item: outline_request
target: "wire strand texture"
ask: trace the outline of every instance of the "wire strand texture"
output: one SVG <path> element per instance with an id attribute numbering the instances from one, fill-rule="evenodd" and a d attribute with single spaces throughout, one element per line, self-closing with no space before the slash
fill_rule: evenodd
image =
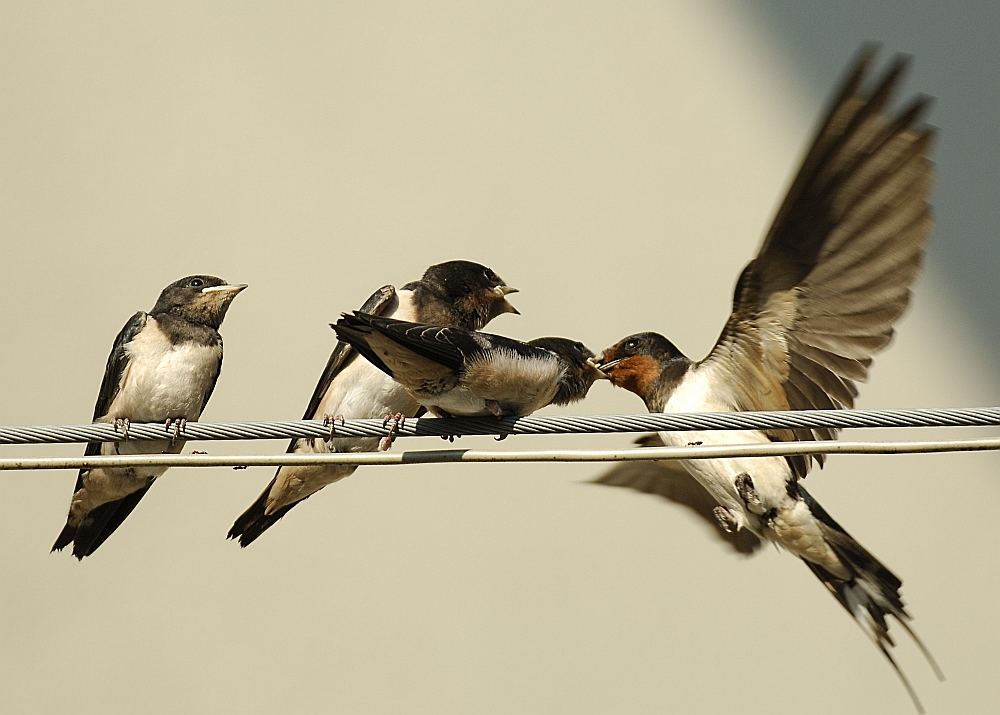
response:
<path id="1" fill-rule="evenodd" d="M 202 454 L 139 454 L 49 458 L 0 458 L 0 471 L 17 470 L 168 466 L 179 467 L 313 465 L 345 464 L 388 465 L 471 462 L 619 461 L 642 460 L 703 459 L 737 456 L 771 456 L 801 454 L 900 454 L 1000 450 L 1000 439 L 978 439 L 906 442 L 795 441 L 766 444 L 744 444 L 608 450 L 565 450 L 495 451 L 454 449 L 407 451 L 391 454 L 372 452 L 218 456 Z M 653 431 L 736 430 L 775 428 L 858 428 L 1000 426 L 1000 407 L 935 409 L 808 411 L 616 415 L 511 418 L 409 419 L 398 426 L 397 436 L 431 436 L 624 433 Z M 178 436 L 182 440 L 230 440 L 310 438 L 384 436 L 393 428 L 381 420 L 338 420 L 333 424 L 315 420 L 226 423 L 188 423 Z M 120 442 L 125 436 L 111 424 L 96 423 L 87 425 L 0 427 L 0 444 L 67 443 L 97 441 Z M 159 424 L 135 424 L 128 427 L 128 440 L 170 438 L 174 428 Z"/>
<path id="2" fill-rule="evenodd" d="M 396 437 L 600 433 L 667 431 L 740 430 L 787 428 L 820 428 L 960 427 L 1000 425 L 1000 407 L 866 410 L 804 410 L 792 411 L 560 416 L 508 418 L 409 418 L 394 431 Z M 387 436 L 392 426 L 381 419 L 339 419 L 331 424 L 318 420 L 265 421 L 222 423 L 188 422 L 178 436 L 182 440 L 247 440 L 342 437 Z M 94 423 L 81 425 L 0 426 L 0 444 L 82 443 L 95 441 L 118 442 L 125 436 L 110 423 Z M 173 434 L 174 426 L 167 428 L 161 423 L 136 423 L 128 426 L 128 439 L 166 439 Z"/>

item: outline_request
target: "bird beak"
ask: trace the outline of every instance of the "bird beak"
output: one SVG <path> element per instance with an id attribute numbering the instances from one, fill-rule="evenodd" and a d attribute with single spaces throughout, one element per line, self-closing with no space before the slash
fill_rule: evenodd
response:
<path id="1" fill-rule="evenodd" d="M 496 295 L 501 301 L 502 313 L 511 313 L 516 315 L 520 315 L 520 313 L 506 298 L 507 295 L 519 292 L 519 290 L 506 285 L 500 285 L 493 288 L 493 290 Z"/>
<path id="2" fill-rule="evenodd" d="M 610 376 L 604 372 L 594 359 L 596 358 L 591 358 L 587 360 L 587 364 L 595 378 L 596 379 L 610 379 Z"/>
<path id="3" fill-rule="evenodd" d="M 216 286 L 203 288 L 201 292 L 204 293 L 213 293 L 218 292 L 232 295 L 234 297 L 249 286 L 246 284 L 237 284 L 233 285 L 227 284 L 226 285 Z"/>
<path id="4" fill-rule="evenodd" d="M 597 357 L 588 359 L 588 363 L 597 370 L 601 372 L 604 377 L 608 378 L 607 372 L 615 367 L 621 360 L 621 358 L 613 360 L 607 362 L 603 362 L 604 356 L 603 354 Z"/>

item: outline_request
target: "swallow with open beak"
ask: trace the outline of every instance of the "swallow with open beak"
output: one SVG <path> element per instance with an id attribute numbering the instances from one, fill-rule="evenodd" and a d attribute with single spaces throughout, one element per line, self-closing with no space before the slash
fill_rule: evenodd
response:
<path id="1" fill-rule="evenodd" d="M 178 438 L 185 422 L 198 420 L 213 392 L 222 366 L 223 344 L 219 329 L 232 301 L 247 285 L 233 285 L 213 276 L 198 275 L 183 278 L 166 287 L 150 312 L 137 311 L 121 330 L 112 347 L 94 411 L 93 421 L 114 423 L 122 431 L 123 441 L 115 443 L 89 442 L 84 455 L 180 453 L 185 441 Z M 65 525 L 51 549 L 55 551 L 73 544 L 73 555 L 80 559 L 93 553 L 124 521 L 160 475 L 166 471 L 166 467 L 80 469 Z M 127 433 L 129 422 L 162 422 L 174 438 L 161 440 L 128 440 Z"/>
<path id="2" fill-rule="evenodd" d="M 362 306 L 364 312 L 416 321 L 478 329 L 503 313 L 519 314 L 507 297 L 518 290 L 509 286 L 490 268 L 470 261 L 456 260 L 430 266 L 420 280 L 407 283 L 400 290 L 388 284 L 376 291 Z M 396 419 L 415 416 L 421 408 L 418 402 L 403 388 L 366 360 L 356 360 L 357 354 L 348 342 L 340 341 L 335 346 L 304 413 L 304 418 L 329 420 L 333 433 L 339 418 L 383 418 L 392 414 Z M 248 546 L 296 505 L 326 486 L 352 474 L 358 467 L 351 465 L 281 467 L 259 497 L 234 521 L 227 538 L 238 539 L 242 547 Z M 313 438 L 292 440 L 288 448 L 292 453 L 370 452 L 380 448 L 380 438 L 350 438 L 331 435 L 330 439 Z"/>
<path id="3" fill-rule="evenodd" d="M 596 364 L 614 384 L 638 394 L 650 412 L 670 413 L 852 408 L 858 382 L 866 380 L 873 356 L 891 342 L 894 324 L 907 306 L 933 220 L 928 203 L 934 171 L 929 157 L 934 131 L 920 122 L 929 100 L 921 95 L 893 113 L 886 106 L 908 62 L 897 58 L 881 79 L 866 82 L 873 52 L 866 49 L 848 72 L 756 257 L 746 266 L 736 285 L 732 313 L 711 353 L 701 361 L 692 361 L 662 335 L 650 332 L 628 336 L 603 352 Z M 911 635 L 936 671 L 932 657 L 910 628 L 909 615 L 900 596 L 901 580 L 840 526 L 800 484 L 814 462 L 823 465 L 822 455 L 686 460 L 679 462 L 716 500 L 715 516 L 726 531 L 746 528 L 801 558 L 887 658 L 918 707 L 916 695 L 891 653 L 890 616 Z M 664 432 L 659 434 L 667 446 L 714 445 L 836 438 L 837 429 Z"/>
<path id="4" fill-rule="evenodd" d="M 436 416 L 525 416 L 549 404 L 562 405 L 584 399 L 593 382 L 605 376 L 589 362 L 595 355 L 581 343 L 564 338 L 551 337 L 541 338 L 526 343 L 501 336 L 468 330 L 382 318 L 361 312 L 343 316 L 333 327 L 341 341 L 349 343 L 374 365 L 403 386 L 421 404 Z"/>

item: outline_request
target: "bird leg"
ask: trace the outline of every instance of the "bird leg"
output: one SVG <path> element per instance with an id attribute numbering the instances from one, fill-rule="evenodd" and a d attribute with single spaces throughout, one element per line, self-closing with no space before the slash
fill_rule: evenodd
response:
<path id="1" fill-rule="evenodd" d="M 326 440 L 331 440 L 335 437 L 336 433 L 335 425 L 338 420 L 342 426 L 345 424 L 345 419 L 343 415 L 335 415 L 325 414 L 323 420 L 323 424 L 325 427 L 329 427 L 329 436 Z"/>
<path id="2" fill-rule="evenodd" d="M 173 428 L 170 442 L 172 446 L 180 436 L 186 427 L 187 421 L 185 417 L 173 418 L 168 417 L 165 421 L 165 428 L 168 433 L 171 432 L 171 428 Z"/>
<path id="3" fill-rule="evenodd" d="M 723 531 L 729 534 L 735 533 L 739 529 L 739 525 L 730 510 L 721 506 L 717 506 L 713 509 L 713 513 Z"/>
<path id="4" fill-rule="evenodd" d="M 383 418 L 382 427 L 384 428 L 391 423 L 388 434 L 379 441 L 379 448 L 382 451 L 388 451 L 391 447 L 395 438 L 399 433 L 399 429 L 405 422 L 405 415 L 399 411 L 394 414 L 390 413 Z"/>
<path id="5" fill-rule="evenodd" d="M 734 483 L 738 495 L 743 501 L 751 512 L 755 514 L 760 515 L 764 513 L 763 504 L 755 488 L 752 480 L 748 473 L 744 472 L 737 475 Z"/>
<path id="6" fill-rule="evenodd" d="M 490 412 L 492 414 L 499 419 L 504 417 L 504 411 L 500 403 L 494 400 L 485 400 L 485 406 Z"/>
<path id="7" fill-rule="evenodd" d="M 130 422 L 129 418 L 124 417 L 120 418 L 116 418 L 113 423 L 114 430 L 117 432 L 122 432 L 123 437 L 123 441 L 127 441 L 129 433 Z"/>

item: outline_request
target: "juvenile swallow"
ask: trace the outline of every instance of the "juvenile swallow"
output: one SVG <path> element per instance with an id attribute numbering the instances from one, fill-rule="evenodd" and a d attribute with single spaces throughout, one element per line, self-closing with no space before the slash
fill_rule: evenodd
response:
<path id="1" fill-rule="evenodd" d="M 595 380 L 605 376 L 589 362 L 595 355 L 581 343 L 563 338 L 545 337 L 526 343 L 501 336 L 468 330 L 389 319 L 356 312 L 352 315 L 345 314 L 333 327 L 341 341 L 349 343 L 374 365 L 403 386 L 422 405 L 437 416 L 525 416 L 551 403 L 562 405 L 583 399 Z"/>
<path id="2" fill-rule="evenodd" d="M 493 270 L 474 262 L 459 260 L 430 266 L 420 280 L 408 283 L 397 291 L 391 284 L 381 287 L 360 307 L 363 312 L 415 321 L 478 329 L 503 313 L 519 313 L 506 297 L 518 291 L 508 286 Z M 366 360 L 356 360 L 356 351 L 347 342 L 337 342 L 305 411 L 303 419 L 326 419 L 335 427 L 334 420 L 341 418 L 382 418 L 388 415 L 415 416 L 421 407 L 403 388 Z M 234 523 L 227 538 L 238 539 L 242 547 L 249 545 L 297 504 L 324 487 L 352 474 L 358 467 L 350 465 L 281 467 L 259 497 Z M 292 440 L 287 451 L 296 453 L 369 452 L 379 448 L 379 437 L 351 438 L 334 437 L 328 440 L 317 438 Z"/>
<path id="3" fill-rule="evenodd" d="M 221 368 L 224 347 L 219 330 L 231 302 L 247 285 L 232 285 L 217 277 L 200 275 L 183 278 L 165 287 L 150 313 L 139 311 L 126 323 L 113 344 L 95 407 L 93 421 L 112 423 L 123 430 L 123 441 L 115 443 L 90 442 L 84 455 L 180 453 L 185 442 L 177 437 L 185 422 L 199 419 L 215 387 Z M 56 552 L 73 543 L 73 555 L 80 559 L 93 553 L 124 521 L 160 475 L 166 471 L 166 467 L 83 469 L 79 472 L 66 523 L 51 549 Z M 165 433 L 173 433 L 173 439 L 153 440 L 131 440 L 126 437 L 129 422 L 165 422 Z"/>
<path id="4" fill-rule="evenodd" d="M 711 353 L 702 361 L 692 361 L 660 334 L 649 332 L 628 336 L 603 352 L 597 364 L 615 384 L 639 395 L 650 412 L 689 412 L 851 408 L 857 393 L 856 382 L 866 380 L 873 355 L 889 345 L 895 322 L 906 308 L 932 222 L 928 201 L 933 172 L 929 154 L 934 132 L 919 120 L 930 101 L 920 95 L 898 112 L 885 109 L 908 61 L 898 57 L 882 77 L 864 89 L 873 53 L 868 49 L 849 70 L 756 257 L 744 269 L 736 285 L 732 313 Z M 917 696 L 891 654 L 888 616 L 894 618 L 913 638 L 940 676 L 933 659 L 907 623 L 911 619 L 900 596 L 901 580 L 845 531 L 800 484 L 814 461 L 823 466 L 822 455 L 684 460 L 679 463 L 716 499 L 715 517 L 728 532 L 746 528 L 801 558 L 885 655 L 919 709 Z M 834 439 L 838 429 L 678 432 L 659 433 L 666 446 Z"/>

